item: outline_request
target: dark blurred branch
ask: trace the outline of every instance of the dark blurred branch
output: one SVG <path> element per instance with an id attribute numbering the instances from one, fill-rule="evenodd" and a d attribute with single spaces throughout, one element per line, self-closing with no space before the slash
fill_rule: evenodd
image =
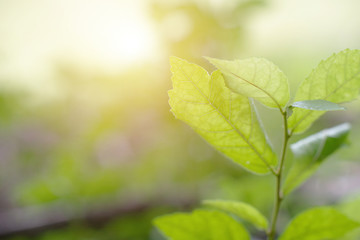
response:
<path id="1" fill-rule="evenodd" d="M 162 206 L 183 209 L 193 206 L 197 202 L 193 199 L 174 200 L 168 199 L 148 202 L 130 201 L 125 204 L 105 204 L 101 207 L 89 209 L 86 211 L 80 211 L 63 203 L 59 203 L 32 207 L 13 209 L 0 213 L 0 238 L 10 237 L 16 235 L 36 235 L 46 230 L 62 228 L 67 226 L 72 222 L 82 222 L 93 227 L 100 227 L 112 220 L 130 215 L 144 212 L 150 209 Z"/>

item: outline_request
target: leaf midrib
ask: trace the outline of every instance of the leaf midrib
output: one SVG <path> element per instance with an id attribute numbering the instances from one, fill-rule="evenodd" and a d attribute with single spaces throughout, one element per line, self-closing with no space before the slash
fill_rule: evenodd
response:
<path id="1" fill-rule="evenodd" d="M 229 73 L 242 80 L 246 82 L 256 88 L 263 92 L 270 97 L 270 100 L 271 98 L 280 110 L 281 112 L 282 110 L 281 106 L 278 102 L 270 93 L 253 83 L 238 75 L 232 72 L 227 70 Z"/>

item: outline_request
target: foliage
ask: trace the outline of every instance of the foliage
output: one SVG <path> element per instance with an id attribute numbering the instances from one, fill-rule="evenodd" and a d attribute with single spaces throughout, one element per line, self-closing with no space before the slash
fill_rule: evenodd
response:
<path id="1" fill-rule="evenodd" d="M 273 214 L 269 226 L 261 213 L 250 205 L 242 202 L 217 200 L 205 201 L 205 205 L 213 207 L 218 210 L 196 210 L 191 214 L 178 213 L 156 218 L 155 224 L 163 234 L 171 239 L 236 239 L 243 234 L 242 239 L 248 239 L 240 222 L 236 224 L 234 219 L 241 219 L 253 223 L 257 228 L 265 230 L 269 240 L 275 239 L 277 222 L 281 204 L 286 196 L 315 172 L 322 162 L 345 143 L 351 126 L 346 123 L 314 134 L 291 145 L 295 160 L 284 181 L 284 164 L 287 159 L 286 154 L 290 138 L 297 133 L 307 130 L 315 120 L 327 111 L 345 110 L 337 104 L 356 99 L 360 88 L 360 50 L 351 50 L 347 49 L 321 62 L 300 85 L 293 103 L 289 102 L 289 90 L 287 78 L 276 65 L 265 59 L 255 58 L 231 61 L 206 58 L 219 69 L 210 75 L 201 67 L 175 57 L 171 58 L 173 89 L 169 91 L 171 109 L 175 116 L 189 125 L 216 149 L 246 169 L 257 174 L 271 173 L 276 179 L 276 188 Z M 293 219 L 279 239 L 283 240 L 298 239 L 314 240 L 339 238 L 354 229 L 358 228 L 360 224 L 334 208 L 328 207 L 320 207 L 305 211 Z M 252 99 L 279 111 L 283 119 L 284 137 L 281 155 L 278 159 L 259 121 Z"/>
<path id="2" fill-rule="evenodd" d="M 350 124 L 346 123 L 339 125 L 332 128 L 326 129 L 303 139 L 291 145 L 291 149 L 293 153 L 296 160 L 287 176 L 286 180 L 284 184 L 284 194 L 286 195 L 313 174 L 324 160 L 342 146 L 345 142 L 347 138 L 348 134 L 350 130 Z"/>
<path id="3" fill-rule="evenodd" d="M 320 99 L 336 103 L 342 103 L 351 101 L 357 98 L 359 93 L 360 81 L 360 72 L 359 70 L 360 60 L 359 56 L 360 50 L 344 50 L 344 51 L 334 54 L 324 61 L 322 61 L 300 85 L 293 101 L 314 100 Z M 326 111 L 312 111 L 307 109 L 295 108 L 293 113 L 289 120 L 289 127 L 291 131 L 299 133 L 304 131 L 309 128 L 314 121 L 322 115 Z"/>
<path id="4" fill-rule="evenodd" d="M 256 173 L 265 173 L 269 171 L 269 166 L 276 166 L 276 157 L 268 144 L 255 115 L 253 117 L 249 100 L 246 97 L 233 93 L 225 86 L 223 78 L 220 72 L 216 71 L 210 76 L 201 68 L 197 66 L 176 58 L 171 58 L 172 65 L 174 89 L 169 91 L 170 103 L 172 110 L 176 117 L 188 123 L 198 133 L 210 143 L 218 150 L 230 158 Z"/>
<path id="5" fill-rule="evenodd" d="M 333 208 L 329 207 L 320 207 L 311 209 L 302 213 L 293 219 L 280 238 L 280 240 L 285 240 L 300 239 L 307 240 L 328 239 L 332 239 L 343 236 L 346 233 L 360 226 L 360 224 L 350 219 L 343 214 Z"/>
<path id="6" fill-rule="evenodd" d="M 268 222 L 267 220 L 257 209 L 250 205 L 242 202 L 231 201 L 215 200 L 206 200 L 208 201 L 204 201 L 204 204 L 233 214 L 241 218 L 250 222 L 260 229 L 266 230 L 268 226 Z"/>
<path id="7" fill-rule="evenodd" d="M 228 215 L 218 211 L 213 211 L 195 210 L 192 214 L 183 213 L 179 213 L 161 217 L 155 220 L 155 225 L 159 226 L 165 234 L 175 240 L 179 240 L 186 239 L 191 240 L 206 239 L 213 240 L 225 238 L 231 240 L 250 240 L 249 234 L 247 232 L 244 227 Z"/>

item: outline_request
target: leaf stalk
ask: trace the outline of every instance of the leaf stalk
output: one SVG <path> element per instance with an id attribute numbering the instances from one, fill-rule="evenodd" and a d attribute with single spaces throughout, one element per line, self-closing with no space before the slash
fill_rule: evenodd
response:
<path id="1" fill-rule="evenodd" d="M 283 194 L 281 190 L 281 186 L 283 169 L 288 143 L 291 136 L 291 133 L 289 133 L 287 119 L 287 111 L 282 111 L 284 110 L 280 109 L 280 113 L 281 113 L 283 117 L 284 131 L 284 138 L 281 157 L 278 168 L 275 175 L 276 181 L 275 199 L 274 204 L 274 208 L 270 227 L 267 233 L 268 239 L 269 240 L 273 240 L 275 239 L 276 231 L 276 226 L 278 218 L 281 203 L 283 199 Z"/>

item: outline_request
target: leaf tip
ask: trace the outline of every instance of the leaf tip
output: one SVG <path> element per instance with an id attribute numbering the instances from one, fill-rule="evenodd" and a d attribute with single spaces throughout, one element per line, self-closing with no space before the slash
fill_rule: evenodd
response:
<path id="1" fill-rule="evenodd" d="M 172 67 L 175 66 L 180 63 L 187 63 L 189 62 L 185 60 L 176 56 L 170 56 L 169 59 L 170 64 Z"/>
<path id="2" fill-rule="evenodd" d="M 169 59 L 170 62 L 176 61 L 182 59 L 176 56 L 170 56 Z"/>
<path id="3" fill-rule="evenodd" d="M 226 60 L 222 60 L 215 58 L 205 56 L 204 58 L 210 62 L 210 63 L 216 67 L 218 67 L 218 64 L 221 62 L 219 61 L 224 61 Z"/>

